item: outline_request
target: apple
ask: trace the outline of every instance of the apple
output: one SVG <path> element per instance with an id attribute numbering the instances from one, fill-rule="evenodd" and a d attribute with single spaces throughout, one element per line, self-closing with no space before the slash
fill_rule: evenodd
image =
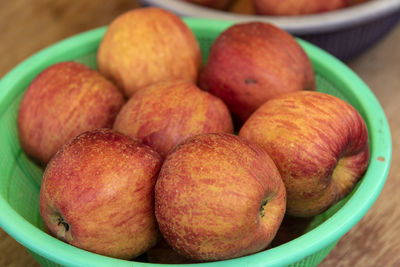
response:
<path id="1" fill-rule="evenodd" d="M 237 0 L 232 3 L 228 10 L 233 13 L 244 14 L 251 14 L 251 15 L 255 14 L 255 12 L 252 0 Z"/>
<path id="2" fill-rule="evenodd" d="M 131 259 L 143 253 L 158 242 L 159 234 L 154 214 L 154 185 L 162 162 L 161 158 L 154 150 L 138 141 L 110 129 L 96 129 L 82 133 L 72 139 L 59 150 L 47 165 L 44 173 L 40 191 L 39 205 L 41 217 L 52 235 L 74 246 L 99 254 L 122 259 Z"/>
<path id="3" fill-rule="evenodd" d="M 266 102 L 245 122 L 239 132 L 239 136 L 245 139 L 258 144 L 265 149 L 277 165 L 287 190 L 287 214 L 300 217 L 309 217 L 319 214 L 344 197 L 351 191 L 367 169 L 369 162 L 369 139 L 366 125 L 362 117 L 354 107 L 337 97 L 325 93 L 313 91 L 301 91 L 284 94 Z"/>
<path id="4" fill-rule="evenodd" d="M 267 153 L 259 145 L 247 141 L 235 135 L 226 133 L 210 133 L 197 135 L 186 139 L 174 148 L 166 158 L 162 166 L 155 187 L 155 213 L 160 231 L 168 244 L 177 252 L 187 258 L 199 261 L 211 261 L 229 259 L 255 253 L 266 248 L 274 237 L 285 213 L 286 203 L 286 191 L 278 170 L 274 163 Z"/>
<path id="5" fill-rule="evenodd" d="M 226 9 L 228 6 L 232 1 L 233 0 L 184 0 L 184 1 L 198 5 L 199 5 L 216 9 Z"/>
<path id="6" fill-rule="evenodd" d="M 283 93 L 315 88 L 314 70 L 308 57 L 302 48 L 290 34 L 272 24 L 260 22 L 237 23 L 221 33 L 212 45 L 207 63 L 200 76 L 199 87 L 221 98 L 227 105 L 231 112 L 243 122 L 262 104 L 269 99 Z"/>
<path id="7" fill-rule="evenodd" d="M 186 80 L 178 79 L 158 82 L 140 89 L 136 94 L 132 96 L 122 108 L 116 118 L 113 128 L 115 130 L 137 139 L 150 146 L 162 156 L 165 157 L 170 150 L 180 142 L 190 136 L 203 133 L 222 132 L 233 133 L 233 129 L 232 120 L 228 109 L 221 99 L 201 90 L 193 83 Z"/>
<path id="8" fill-rule="evenodd" d="M 19 107 L 17 122 L 19 138 L 22 148 L 27 154 L 41 163 L 45 165 L 61 146 L 71 138 L 87 130 L 104 127 L 112 127 L 115 118 L 120 109 L 125 102 L 123 94 L 111 83 L 94 70 L 81 63 L 71 61 L 58 63 L 48 67 L 39 74 L 31 83 L 24 94 Z"/>
<path id="9" fill-rule="evenodd" d="M 139 88 L 158 81 L 173 78 L 181 78 L 196 82 L 202 62 L 202 58 L 200 48 L 197 39 L 189 27 L 185 24 L 181 18 L 171 12 L 155 7 L 148 7 L 135 9 L 124 13 L 112 21 L 100 43 L 97 56 L 98 67 L 100 72 L 106 77 L 112 80 L 124 91 L 125 95 L 129 97 L 135 93 Z"/>
<path id="10" fill-rule="evenodd" d="M 327 1 L 315 0 L 288 0 L 284 1 L 280 0 L 252 0 L 256 13 L 263 15 L 284 16 L 288 16 L 309 14 L 313 14 L 332 11 L 335 10 L 340 9 L 367 1 L 368 0 L 331 0 Z"/>
<path id="11" fill-rule="evenodd" d="M 257 14 L 266 15 L 282 16 L 286 15 L 289 16 L 298 15 L 319 13 L 326 12 L 338 9 L 345 8 L 347 0 L 331 0 L 327 1 L 315 0 L 288 0 L 284 1 L 278 0 L 253 0 L 253 4 Z"/>

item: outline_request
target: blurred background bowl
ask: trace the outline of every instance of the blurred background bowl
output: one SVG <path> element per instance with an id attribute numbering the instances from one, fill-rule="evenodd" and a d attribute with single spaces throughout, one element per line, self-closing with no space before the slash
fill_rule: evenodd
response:
<path id="1" fill-rule="evenodd" d="M 366 50 L 385 36 L 398 22 L 400 18 L 400 0 L 371 0 L 364 3 L 341 9 L 329 12 L 309 15 L 293 16 L 273 16 L 240 14 L 208 8 L 193 4 L 180 0 L 141 0 L 142 5 L 151 5 L 161 7 L 182 16 L 200 17 L 210 19 L 225 20 L 237 22 L 256 21 L 263 21 L 272 23 L 281 28 L 286 30 L 294 35 L 310 42 L 322 48 L 338 58 L 344 61 L 352 59 Z"/>

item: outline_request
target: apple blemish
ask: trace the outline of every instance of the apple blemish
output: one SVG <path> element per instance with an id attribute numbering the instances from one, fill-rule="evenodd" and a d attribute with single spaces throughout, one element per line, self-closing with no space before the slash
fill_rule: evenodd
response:
<path id="1" fill-rule="evenodd" d="M 257 84 L 257 80 L 253 78 L 250 78 L 250 77 L 244 80 L 245 84 Z"/>

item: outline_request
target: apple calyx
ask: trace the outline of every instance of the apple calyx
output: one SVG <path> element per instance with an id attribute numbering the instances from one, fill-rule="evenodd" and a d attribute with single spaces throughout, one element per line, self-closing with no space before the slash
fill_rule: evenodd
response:
<path id="1" fill-rule="evenodd" d="M 59 212 L 54 212 L 50 217 L 51 224 L 53 227 L 55 236 L 65 241 L 69 241 L 73 240 L 71 229 L 70 225 Z"/>
<path id="2" fill-rule="evenodd" d="M 274 196 L 269 195 L 262 199 L 260 207 L 259 212 L 260 217 L 263 218 L 265 215 L 265 207 L 272 198 Z"/>
<path id="3" fill-rule="evenodd" d="M 61 216 L 58 218 L 58 222 L 57 225 L 59 226 L 61 223 L 64 227 L 66 232 L 67 231 L 69 230 L 69 225 Z"/>

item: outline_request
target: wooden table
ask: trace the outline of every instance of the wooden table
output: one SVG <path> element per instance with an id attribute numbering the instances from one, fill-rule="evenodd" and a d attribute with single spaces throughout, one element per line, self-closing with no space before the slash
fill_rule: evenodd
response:
<path id="1" fill-rule="evenodd" d="M 382 193 L 374 205 L 362 220 L 349 232 L 345 235 L 320 266 L 328 266 L 400 266 L 400 197 L 397 192 L 400 187 L 400 166 L 396 164 L 400 159 L 400 87 L 400 24 L 391 33 L 375 46 L 365 53 L 348 63 L 351 68 L 362 77 L 376 95 L 384 109 L 390 124 L 393 141 L 393 153 L 392 164 L 388 179 Z M 140 6 L 135 0 L 92 1 L 88 0 L 74 1 L 60 0 L 56 1 L 46 0 L 13 0 L 15 1 L 0 1 L 0 78 L 20 62 L 39 50 L 64 38 L 83 31 L 108 24 L 115 17 L 125 11 Z M 0 266 L 6 267 L 17 266 L 23 266 L 28 267 L 39 266 L 23 247 L 0 229 Z"/>

